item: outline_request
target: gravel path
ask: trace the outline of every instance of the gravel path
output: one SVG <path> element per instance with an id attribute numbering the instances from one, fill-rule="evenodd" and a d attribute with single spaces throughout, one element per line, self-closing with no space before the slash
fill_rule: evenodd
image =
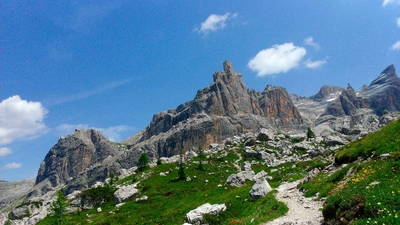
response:
<path id="1" fill-rule="evenodd" d="M 298 181 L 297 182 L 287 183 L 283 183 L 276 189 L 278 192 L 275 197 L 280 201 L 283 202 L 288 206 L 289 210 L 286 215 L 269 222 L 263 225 L 265 225 L 321 225 L 322 219 L 323 221 L 322 212 L 318 209 L 322 208 L 322 201 L 315 201 L 310 198 L 305 198 L 302 194 L 297 187 Z"/>

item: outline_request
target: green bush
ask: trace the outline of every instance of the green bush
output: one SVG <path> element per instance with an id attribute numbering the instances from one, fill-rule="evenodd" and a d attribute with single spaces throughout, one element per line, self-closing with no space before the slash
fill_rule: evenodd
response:
<path id="1" fill-rule="evenodd" d="M 107 184 L 107 185 L 95 187 L 95 188 L 88 189 L 82 192 L 80 198 L 81 196 L 81 206 L 89 205 L 94 206 L 98 206 L 105 202 L 109 202 L 109 201 L 113 200 L 113 194 L 116 190 L 116 188 L 111 185 Z"/>

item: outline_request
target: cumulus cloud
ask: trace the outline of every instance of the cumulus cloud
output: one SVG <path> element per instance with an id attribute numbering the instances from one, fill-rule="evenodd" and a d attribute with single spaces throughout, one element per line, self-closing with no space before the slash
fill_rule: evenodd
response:
<path id="1" fill-rule="evenodd" d="M 328 62 L 326 60 L 322 60 L 312 61 L 309 59 L 305 62 L 306 67 L 312 69 L 316 69 L 320 67 L 326 63 Z"/>
<path id="2" fill-rule="evenodd" d="M 18 138 L 28 138 L 35 137 L 42 133 L 44 133 L 47 129 L 43 121 L 48 111 L 42 106 L 40 102 L 35 102 L 23 100 L 17 95 L 16 95 L 4 100 L 0 103 L 0 145 L 8 144 L 12 142 Z"/>
<path id="3" fill-rule="evenodd" d="M 392 45 L 391 50 L 400 50 L 400 40 L 398 41 L 394 44 Z"/>
<path id="4" fill-rule="evenodd" d="M 400 0 L 384 0 L 382 6 L 384 7 L 390 4 L 397 4 L 395 3 L 400 4 Z"/>
<path id="5" fill-rule="evenodd" d="M 248 67 L 253 71 L 257 72 L 257 76 L 264 76 L 276 74 L 280 73 L 284 73 L 299 66 L 303 58 L 306 54 L 306 49 L 302 47 L 296 46 L 292 43 L 285 43 L 281 45 L 275 45 L 270 48 L 262 50 L 254 57 L 248 62 Z"/>
<path id="6" fill-rule="evenodd" d="M 6 164 L 4 168 L 7 169 L 16 169 L 21 167 L 23 165 L 19 163 L 11 162 L 13 163 Z"/>
<path id="7" fill-rule="evenodd" d="M 0 157 L 2 157 L 13 153 L 12 150 L 6 147 L 0 147 Z"/>
<path id="8" fill-rule="evenodd" d="M 103 135 L 111 141 L 116 142 L 122 141 L 122 137 L 124 133 L 129 132 L 134 130 L 134 128 L 129 126 L 122 125 L 116 126 L 112 126 L 105 128 L 92 127 L 87 124 L 60 124 L 56 129 L 58 134 L 64 136 L 74 132 L 75 129 L 92 129 L 100 131 Z"/>
<path id="9" fill-rule="evenodd" d="M 397 28 L 398 26 L 400 29 L 400 17 L 396 19 Z"/>
<path id="10" fill-rule="evenodd" d="M 227 23 L 225 23 L 228 18 L 232 18 L 236 17 L 238 14 L 236 13 L 234 14 L 230 17 L 230 13 L 225 13 L 227 14 L 221 15 L 211 14 L 205 21 L 201 23 L 201 25 L 200 29 L 196 28 L 193 30 L 196 31 L 199 33 L 208 34 L 209 32 L 213 32 L 218 30 L 221 29 L 225 28 L 226 24 Z"/>
<path id="11" fill-rule="evenodd" d="M 307 45 L 314 47 L 317 51 L 320 47 L 318 43 L 315 43 L 312 37 L 308 37 L 304 39 L 304 44 Z"/>

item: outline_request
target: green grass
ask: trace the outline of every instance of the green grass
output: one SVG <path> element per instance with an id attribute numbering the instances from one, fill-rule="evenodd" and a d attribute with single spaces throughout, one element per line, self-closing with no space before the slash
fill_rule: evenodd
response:
<path id="1" fill-rule="evenodd" d="M 390 123 L 378 132 L 372 133 L 359 140 L 339 149 L 335 156 L 336 163 L 351 162 L 348 165 L 332 174 L 321 173 L 311 181 L 301 186 L 301 189 L 306 190 L 306 196 L 312 196 L 319 192 L 319 197 L 327 197 L 323 209 L 323 215 L 326 220 L 337 221 L 341 220 L 343 224 L 399 224 L 400 218 L 400 156 L 399 152 L 400 142 L 400 120 Z M 390 153 L 390 159 L 382 159 L 379 157 L 373 157 L 368 160 L 360 161 L 355 161 L 360 157 L 365 158 L 373 155 L 377 156 L 386 153 Z M 351 167 L 352 169 L 347 177 L 346 175 Z"/>
<path id="2" fill-rule="evenodd" d="M 227 210 L 216 217 L 207 217 L 206 219 L 208 224 L 259 224 L 276 218 L 286 213 L 288 209 L 283 203 L 277 201 L 271 192 L 264 198 L 253 201 L 249 194 L 253 182 L 249 181 L 241 188 L 226 186 L 224 184 L 229 175 L 237 172 L 235 167 L 231 165 L 238 157 L 233 152 L 229 152 L 227 156 L 222 158 L 211 157 L 211 164 L 208 159 L 202 171 L 198 169 L 198 164 L 189 162 L 185 170 L 186 175 L 191 178 L 191 181 L 186 181 L 178 180 L 178 171 L 176 168 L 177 164 L 162 164 L 126 178 L 118 180 L 116 184 L 128 184 L 140 180 L 138 187 L 142 195 L 148 196 L 148 201 L 140 202 L 131 201 L 116 209 L 112 201 L 101 205 L 103 211 L 99 214 L 95 209 L 83 211 L 79 213 L 68 215 L 67 218 L 70 224 L 174 224 L 183 224 L 189 211 L 205 203 L 216 204 L 225 203 Z M 51 224 L 50 218 L 47 218 L 37 224 Z M 143 173 L 150 174 L 148 178 L 143 181 L 141 177 Z M 168 176 L 159 176 L 160 172 L 168 172 Z M 88 219 L 86 214 L 94 215 Z"/>
<path id="3" fill-rule="evenodd" d="M 336 163 L 347 163 L 352 162 L 358 159 L 359 157 L 366 158 L 372 155 L 380 155 L 386 153 L 393 153 L 400 154 L 400 120 L 397 120 L 388 125 L 384 127 L 378 132 L 371 133 L 367 135 L 363 138 L 355 141 L 343 147 L 336 153 L 335 158 Z"/>

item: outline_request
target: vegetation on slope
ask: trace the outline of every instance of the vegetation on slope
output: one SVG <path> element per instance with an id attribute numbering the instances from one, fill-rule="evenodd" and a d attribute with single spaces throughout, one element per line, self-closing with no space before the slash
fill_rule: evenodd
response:
<path id="1" fill-rule="evenodd" d="M 312 196 L 319 192 L 319 197 L 326 197 L 326 201 L 323 209 L 323 215 L 326 220 L 335 221 L 344 224 L 398 224 L 400 213 L 400 123 L 400 119 L 386 126 L 379 131 L 368 135 L 361 139 L 339 149 L 335 155 L 335 161 L 341 169 L 331 174 L 323 172 L 309 182 L 300 187 L 306 191 L 306 196 Z"/>
<path id="2" fill-rule="evenodd" d="M 199 158 L 197 157 L 185 164 L 185 172 L 190 181 L 179 179 L 179 166 L 175 163 L 158 165 L 151 169 L 147 169 L 129 177 L 117 181 L 116 184 L 123 185 L 131 184 L 139 181 L 138 188 L 142 196 L 147 195 L 149 200 L 140 202 L 132 201 L 126 203 L 118 208 L 116 208 L 112 200 L 101 204 L 102 212 L 98 213 L 95 208 L 90 210 L 86 210 L 66 216 L 65 223 L 77 224 L 183 224 L 189 211 L 205 203 L 216 204 L 226 203 L 227 210 L 219 214 L 218 217 L 207 216 L 205 221 L 209 224 L 257 224 L 274 219 L 286 213 L 287 207 L 282 203 L 277 201 L 274 197 L 272 191 L 264 198 L 254 201 L 250 198 L 249 191 L 254 183 L 249 181 L 242 187 L 237 187 L 225 186 L 224 184 L 229 175 L 237 172 L 232 163 L 239 158 L 232 150 L 228 150 L 227 156 L 223 157 L 212 157 L 207 161 L 202 163 L 203 170 L 199 170 Z M 46 218 L 38 224 L 52 224 L 51 218 Z M 159 176 L 163 172 L 166 176 Z"/>

